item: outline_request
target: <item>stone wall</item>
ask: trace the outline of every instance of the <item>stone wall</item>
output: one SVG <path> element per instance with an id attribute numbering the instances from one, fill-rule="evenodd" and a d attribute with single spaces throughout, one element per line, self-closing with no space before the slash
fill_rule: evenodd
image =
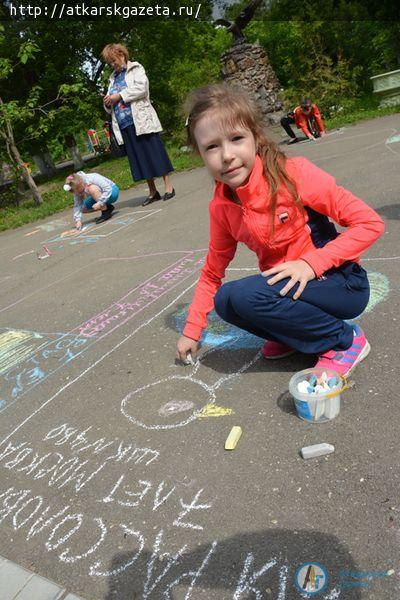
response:
<path id="1" fill-rule="evenodd" d="M 257 44 L 245 43 L 236 44 L 225 52 L 221 57 L 222 69 L 222 74 L 223 78 L 227 83 L 241 87 L 254 96 L 266 121 L 274 123 L 279 122 L 280 117 L 284 114 L 282 112 L 283 103 L 279 97 L 281 87 L 278 79 L 270 64 L 267 56 L 263 48 Z"/>

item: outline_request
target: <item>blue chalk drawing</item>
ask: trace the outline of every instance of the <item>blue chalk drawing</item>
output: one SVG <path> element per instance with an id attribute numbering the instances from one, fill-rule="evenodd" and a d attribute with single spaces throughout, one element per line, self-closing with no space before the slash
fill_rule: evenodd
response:
<path id="1" fill-rule="evenodd" d="M 398 143 L 400 142 L 400 133 L 389 138 L 386 142 L 387 144 Z"/>
<path id="2" fill-rule="evenodd" d="M 260 338 L 223 321 L 213 310 L 208 317 L 208 324 L 207 328 L 203 333 L 201 340 L 202 344 L 208 345 L 213 347 L 217 347 L 223 345 L 228 345 L 232 349 L 245 349 L 259 348 L 265 340 Z M 180 333 L 182 333 L 186 320 L 188 307 L 184 307 L 176 312 L 174 316 L 176 330 Z"/>

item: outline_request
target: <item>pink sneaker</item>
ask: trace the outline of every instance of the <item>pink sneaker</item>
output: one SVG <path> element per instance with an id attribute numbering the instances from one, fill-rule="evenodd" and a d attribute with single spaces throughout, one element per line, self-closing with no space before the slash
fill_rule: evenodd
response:
<path id="1" fill-rule="evenodd" d="M 354 333 L 353 343 L 347 350 L 339 351 L 331 350 L 320 356 L 318 361 L 315 366 L 323 369 L 328 368 L 334 370 L 343 376 L 348 376 L 354 369 L 369 353 L 371 348 L 362 329 L 357 325 L 353 325 Z"/>
<path id="2" fill-rule="evenodd" d="M 272 341 L 267 340 L 261 350 L 264 358 L 268 360 L 273 360 L 283 358 L 292 355 L 297 351 L 283 343 Z"/>

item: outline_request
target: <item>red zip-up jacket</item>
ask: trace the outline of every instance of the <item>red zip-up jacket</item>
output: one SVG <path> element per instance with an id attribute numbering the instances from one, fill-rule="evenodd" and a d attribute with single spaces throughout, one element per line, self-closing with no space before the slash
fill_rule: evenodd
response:
<path id="1" fill-rule="evenodd" d="M 287 261 L 303 259 L 310 265 L 318 278 L 331 267 L 338 267 L 347 261 L 359 262 L 360 255 L 384 232 L 384 223 L 378 214 L 363 201 L 344 188 L 337 185 L 334 178 L 303 157 L 288 158 L 286 162 L 287 173 L 296 183 L 298 195 L 305 209 L 302 215 L 283 185 L 279 191 L 274 221 L 274 237 L 270 240 L 269 185 L 263 174 L 263 163 L 257 155 L 254 167 L 247 184 L 235 189 L 241 205 L 234 202 L 227 186 L 220 182 L 216 184 L 213 198 L 209 206 L 210 220 L 210 239 L 207 257 L 198 282 L 183 333 L 187 337 L 198 340 L 207 324 L 207 315 L 214 307 L 214 297 L 225 275 L 225 270 L 234 257 L 238 242 L 242 242 L 257 254 L 260 272 Z M 347 229 L 339 234 L 328 217 Z"/>
<path id="2" fill-rule="evenodd" d="M 319 110 L 316 104 L 311 104 L 312 109 L 310 115 L 305 115 L 302 110 L 300 106 L 296 107 L 294 110 L 294 117 L 297 128 L 301 129 L 306 136 L 310 136 L 310 132 L 307 124 L 309 119 L 314 116 L 318 129 L 318 133 L 324 132 L 325 130 L 321 115 Z"/>

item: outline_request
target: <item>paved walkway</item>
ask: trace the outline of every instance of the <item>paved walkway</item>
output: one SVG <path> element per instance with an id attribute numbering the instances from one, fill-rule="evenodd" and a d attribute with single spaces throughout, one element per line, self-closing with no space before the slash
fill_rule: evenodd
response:
<path id="1" fill-rule="evenodd" d="M 360 320 L 373 349 L 351 378 L 356 384 L 342 395 L 340 415 L 328 424 L 314 425 L 298 419 L 287 391 L 292 374 L 312 365 L 316 357 L 298 354 L 280 361 L 262 361 L 259 352 L 264 341 L 231 328 L 212 313 L 197 364 L 185 367 L 174 364 L 175 346 L 207 250 L 209 226 L 208 205 L 214 184 L 203 168 L 174 174 L 175 198 L 141 207 L 147 192 L 145 184 L 122 192 L 111 220 L 98 225 L 86 214 L 84 231 L 70 237 L 62 234 L 71 228 L 72 209 L 0 235 L 0 554 L 15 562 L 0 561 L 0 599 L 72 599 L 71 592 L 91 600 L 226 600 L 251 598 L 299 600 L 306 575 L 312 567 L 319 600 L 394 600 L 400 598 L 400 472 L 398 460 L 400 409 L 396 360 L 399 345 L 400 115 L 393 115 L 336 131 L 315 142 L 284 147 L 290 156 L 302 155 L 334 175 L 339 183 L 367 201 L 385 220 L 386 232 L 361 260 L 371 279 L 371 301 Z M 256 256 L 241 244 L 226 274 L 228 281 L 258 272 Z M 334 454 L 305 462 L 298 453 L 301 447 L 325 442 L 335 445 Z M 235 424 L 244 432 L 234 453 L 224 451 L 225 440 Z"/>
<path id="2" fill-rule="evenodd" d="M 39 576 L 23 568 L 15 563 L 0 556 L 0 586 L 1 600 L 82 600 L 81 598 L 67 591 L 66 589 L 47 579 Z"/>

